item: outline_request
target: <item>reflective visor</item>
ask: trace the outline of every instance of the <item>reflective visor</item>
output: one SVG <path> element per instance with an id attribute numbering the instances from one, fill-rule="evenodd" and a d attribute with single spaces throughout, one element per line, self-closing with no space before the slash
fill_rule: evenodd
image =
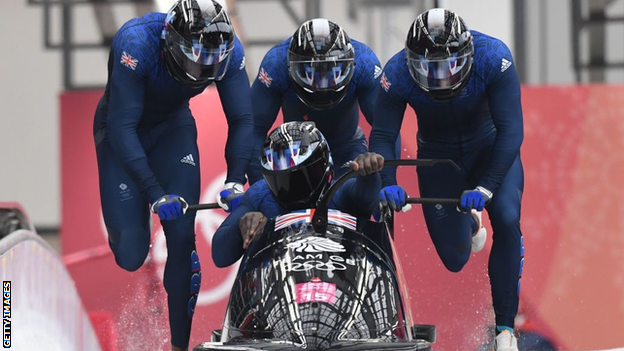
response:
<path id="1" fill-rule="evenodd" d="M 229 60 L 231 56 L 230 53 L 234 47 L 234 43 L 226 41 L 210 48 L 205 47 L 204 43 L 201 42 L 201 38 L 190 41 L 182 37 L 172 26 L 167 24 L 165 35 L 166 42 L 169 47 L 169 51 L 178 65 L 183 69 L 190 78 L 197 80 L 213 79 L 218 80 L 222 78 L 226 72 Z"/>
<path id="2" fill-rule="evenodd" d="M 280 149 L 276 149 L 272 147 L 268 147 L 263 150 L 264 156 L 262 165 L 266 170 L 275 171 L 291 169 L 299 165 L 309 158 L 313 151 L 318 146 L 319 142 L 314 142 L 303 150 L 300 147 L 301 141 L 294 141 L 290 143 L 288 148 Z"/>
<path id="3" fill-rule="evenodd" d="M 288 169 L 276 171 L 264 171 L 263 174 L 268 186 L 279 201 L 285 204 L 294 204 L 300 202 L 304 202 L 308 201 L 323 183 L 327 169 L 327 165 L 322 157 L 313 162 L 313 163 L 293 169 Z"/>
<path id="4" fill-rule="evenodd" d="M 354 58 L 331 60 L 311 60 L 308 58 L 300 60 L 296 57 L 293 58 L 296 60 L 290 61 L 290 67 L 289 72 L 292 79 L 300 86 L 312 91 L 323 90 L 339 90 L 345 87 L 350 81 L 353 75 L 354 63 Z"/>
<path id="5" fill-rule="evenodd" d="M 428 90 L 446 89 L 453 88 L 458 85 L 469 75 L 472 62 L 472 52 L 469 50 L 465 50 L 452 54 L 448 57 L 444 58 L 426 58 L 425 55 L 416 54 L 407 49 L 407 59 L 410 72 L 419 85 Z"/>

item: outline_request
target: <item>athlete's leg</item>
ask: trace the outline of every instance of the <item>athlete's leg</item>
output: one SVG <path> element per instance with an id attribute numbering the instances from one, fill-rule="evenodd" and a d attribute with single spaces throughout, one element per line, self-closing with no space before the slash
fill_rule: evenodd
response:
<path id="1" fill-rule="evenodd" d="M 488 269 L 492 290 L 493 304 L 496 316 L 496 325 L 514 328 L 514 319 L 517 313 L 520 287 L 520 279 L 524 257 L 524 251 L 522 235 L 520 227 L 520 215 L 522 194 L 524 185 L 523 169 L 519 156 L 508 172 L 501 186 L 486 209 L 488 212 L 493 230 L 493 243 L 489 259 Z"/>
<path id="2" fill-rule="evenodd" d="M 195 222 L 195 212 L 189 212 L 184 216 L 172 221 L 161 221 L 165 233 L 168 253 L 164 276 L 164 285 L 168 295 L 169 316 L 172 345 L 183 349 L 188 346 L 191 329 L 192 317 L 200 286 L 201 274 L 199 260 L 196 250 L 194 226 Z M 157 136 L 156 144 L 148 156 L 150 167 L 167 193 L 181 196 L 190 204 L 198 204 L 200 194 L 200 171 L 198 147 L 196 142 L 197 136 L 195 124 L 177 125 L 171 122 L 171 126 L 165 135 Z"/>
<path id="3" fill-rule="evenodd" d="M 125 171 L 119 159 L 112 149 L 107 139 L 102 139 L 96 146 L 96 151 L 98 164 L 100 193 L 103 216 L 109 238 L 109 244 L 115 256 L 116 263 L 122 268 L 129 271 L 136 271 L 144 262 L 148 253 L 150 241 L 149 206 L 138 188 L 130 177 Z"/>
<path id="4" fill-rule="evenodd" d="M 471 253 L 471 235 L 473 231 L 471 215 L 459 212 L 454 205 L 432 205 L 424 204 L 422 208 L 426 224 L 433 243 L 439 256 L 447 269 L 453 272 L 459 272 L 467 262 Z M 458 171 L 447 165 L 438 165 L 430 167 L 417 167 L 420 196 L 428 198 L 451 198 L 458 199 L 463 191 L 468 187 L 463 170 Z"/>

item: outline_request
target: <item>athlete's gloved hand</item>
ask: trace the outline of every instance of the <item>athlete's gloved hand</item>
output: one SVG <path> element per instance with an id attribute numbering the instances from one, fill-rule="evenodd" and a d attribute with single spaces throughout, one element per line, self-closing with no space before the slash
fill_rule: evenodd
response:
<path id="1" fill-rule="evenodd" d="M 230 213 L 236 209 L 240 204 L 241 201 L 244 194 L 244 188 L 242 184 L 238 183 L 231 182 L 225 184 L 224 189 L 218 194 L 217 199 L 218 204 L 228 213 Z"/>
<path id="2" fill-rule="evenodd" d="M 161 220 L 173 220 L 183 216 L 188 208 L 188 204 L 181 196 L 175 195 L 164 195 L 153 203 L 151 207 L 151 211 L 157 214 Z"/>
<path id="3" fill-rule="evenodd" d="M 407 195 L 404 189 L 400 186 L 396 185 L 387 186 L 382 189 L 380 193 L 380 201 L 382 206 L 389 206 L 392 210 L 397 211 L 401 211 L 405 212 L 411 209 L 411 205 L 407 204 Z"/>
<path id="4" fill-rule="evenodd" d="M 460 209 L 467 211 L 474 209 L 478 211 L 482 211 L 485 206 L 489 203 L 492 197 L 492 192 L 483 187 L 479 186 L 472 190 L 467 190 L 462 193 L 460 200 Z"/>

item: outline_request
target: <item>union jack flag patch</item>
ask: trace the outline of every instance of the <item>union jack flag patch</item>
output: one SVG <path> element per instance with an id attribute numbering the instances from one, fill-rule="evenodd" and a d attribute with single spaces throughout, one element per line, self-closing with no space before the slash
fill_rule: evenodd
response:
<path id="1" fill-rule="evenodd" d="M 330 209 L 328 213 L 328 223 L 331 224 L 336 225 L 347 228 L 352 230 L 356 230 L 357 226 L 357 220 L 355 216 L 335 210 Z"/>
<path id="2" fill-rule="evenodd" d="M 278 216 L 275 222 L 275 231 L 280 230 L 289 226 L 295 225 L 299 225 L 312 222 L 312 218 L 314 214 L 315 209 L 308 209 L 306 210 L 302 210 L 294 211 L 290 213 Z M 355 216 L 332 209 L 328 209 L 328 224 L 349 228 L 347 229 L 356 230 L 357 226 L 357 220 Z"/>
<path id="3" fill-rule="evenodd" d="M 389 91 L 391 85 L 392 85 L 387 78 L 385 74 L 386 73 L 383 73 L 381 78 L 380 83 L 383 89 L 387 92 Z"/>
<path id="4" fill-rule="evenodd" d="M 135 70 L 139 61 L 128 54 L 124 51 L 123 51 L 120 62 L 125 66 L 132 69 L 133 70 Z"/>
<path id="5" fill-rule="evenodd" d="M 265 68 L 261 67 L 260 70 L 258 77 L 258 78 L 265 86 L 270 87 L 271 84 L 273 79 L 269 75 L 264 69 Z"/>

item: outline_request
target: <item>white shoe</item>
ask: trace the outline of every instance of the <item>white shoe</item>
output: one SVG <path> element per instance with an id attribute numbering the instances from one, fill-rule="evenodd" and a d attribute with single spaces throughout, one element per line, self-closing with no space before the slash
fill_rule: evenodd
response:
<path id="1" fill-rule="evenodd" d="M 499 334 L 497 335 L 492 345 L 491 351 L 518 351 L 517 340 L 515 336 L 508 330 L 504 330 Z"/>
<path id="2" fill-rule="evenodd" d="M 487 233 L 486 229 L 482 224 L 482 212 L 472 209 L 471 214 L 477 222 L 477 227 L 479 228 L 476 232 L 472 234 L 472 239 L 471 250 L 474 254 L 482 250 L 485 244 L 486 240 Z"/>

